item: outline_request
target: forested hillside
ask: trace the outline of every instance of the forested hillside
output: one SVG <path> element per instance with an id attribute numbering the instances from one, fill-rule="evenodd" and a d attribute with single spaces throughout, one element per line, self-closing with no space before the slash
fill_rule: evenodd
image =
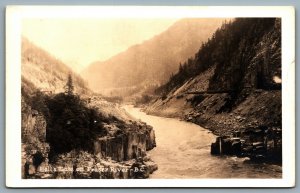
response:
<path id="1" fill-rule="evenodd" d="M 146 110 L 147 112 L 171 117 L 180 117 L 196 123 L 215 131 L 215 133 L 229 133 L 233 131 L 248 128 L 270 128 L 272 127 L 281 128 L 281 20 L 274 18 L 238 18 L 230 22 L 228 22 L 222 25 L 207 42 L 203 43 L 194 58 L 189 59 L 180 65 L 179 72 L 171 76 L 168 82 L 156 90 L 159 97 L 152 101 L 151 105 Z"/>
<path id="2" fill-rule="evenodd" d="M 203 43 L 194 58 L 189 59 L 180 65 L 178 73 L 171 76 L 167 84 L 157 89 L 157 93 L 168 93 L 173 89 L 181 85 L 190 78 L 195 77 L 208 69 L 213 67 L 217 70 L 209 80 L 209 89 L 214 90 L 241 90 L 245 87 L 250 86 L 257 88 L 269 88 L 275 86 L 273 80 L 274 76 L 281 77 L 281 31 L 280 20 L 270 19 L 247 19 L 239 18 L 231 22 L 226 23 L 213 34 L 212 38 L 209 38 L 207 42 Z"/>

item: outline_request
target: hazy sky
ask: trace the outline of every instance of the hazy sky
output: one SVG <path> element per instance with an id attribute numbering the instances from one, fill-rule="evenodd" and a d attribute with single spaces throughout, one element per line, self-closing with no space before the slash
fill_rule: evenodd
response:
<path id="1" fill-rule="evenodd" d="M 75 71 L 79 72 L 90 63 L 98 60 L 103 61 L 125 50 L 132 45 L 140 43 L 162 32 L 172 25 L 177 19 L 95 19 L 36 19 L 25 19 L 22 24 L 22 35 L 28 38 L 31 42 L 44 49 L 54 56 L 73 68 Z"/>

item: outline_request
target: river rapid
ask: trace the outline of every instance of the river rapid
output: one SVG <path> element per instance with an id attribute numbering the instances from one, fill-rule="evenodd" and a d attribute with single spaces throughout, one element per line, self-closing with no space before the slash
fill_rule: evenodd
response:
<path id="1" fill-rule="evenodd" d="M 251 162 L 248 158 L 240 158 L 229 156 L 212 156 L 210 153 L 210 144 L 215 141 L 215 135 L 198 125 L 172 118 L 167 118 L 149 115 L 141 111 L 141 109 L 128 105 L 122 107 L 132 116 L 152 126 L 155 131 L 157 147 L 148 152 L 154 162 L 158 163 L 158 170 L 151 174 L 149 178 L 158 179 L 177 179 L 206 178 L 282 178 L 282 167 L 277 165 L 264 164 Z"/>

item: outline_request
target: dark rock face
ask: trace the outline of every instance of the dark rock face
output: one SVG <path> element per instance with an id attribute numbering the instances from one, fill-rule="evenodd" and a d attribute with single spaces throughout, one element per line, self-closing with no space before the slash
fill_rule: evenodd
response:
<path id="1" fill-rule="evenodd" d="M 44 117 L 37 111 L 33 109 L 29 106 L 22 100 L 22 124 L 21 122 L 22 127 L 21 132 L 22 130 L 22 138 L 23 142 L 32 143 L 34 143 L 45 142 L 46 136 L 46 121 Z"/>
<path id="2" fill-rule="evenodd" d="M 255 129 L 251 128 L 253 129 L 248 129 L 243 131 L 239 137 L 235 136 L 227 136 L 217 137 L 215 142 L 211 144 L 211 155 L 233 155 L 245 157 L 249 157 L 255 161 L 262 161 L 281 162 L 281 150 L 282 146 L 281 141 L 281 129 L 275 128 L 270 128 L 266 130 L 260 129 Z"/>
<path id="3" fill-rule="evenodd" d="M 228 137 L 224 136 L 226 137 L 218 137 L 216 138 L 216 142 L 211 144 L 211 154 L 214 155 L 235 155 L 240 156 L 241 154 L 241 145 L 242 143 L 240 138 L 234 138 Z"/>
<path id="4" fill-rule="evenodd" d="M 34 110 L 29 106 L 22 100 L 22 120 L 21 124 L 22 128 L 21 127 L 22 143 L 22 160 L 21 164 L 22 170 L 22 177 L 24 178 L 28 175 L 34 174 L 39 166 L 48 155 L 50 148 L 49 144 L 45 142 L 46 140 L 46 122 L 44 117 L 35 110 Z"/>
<path id="5" fill-rule="evenodd" d="M 81 151 L 74 150 L 65 154 L 60 154 L 54 163 L 49 163 L 48 154 L 50 150 L 50 146 L 46 141 L 46 121 L 42 114 L 32 108 L 22 101 L 22 161 L 21 165 L 22 169 L 22 178 L 59 178 L 63 179 L 76 178 L 122 179 L 133 178 L 148 178 L 150 173 L 157 170 L 157 165 L 147 156 L 146 151 L 150 150 L 156 146 L 155 140 L 155 136 L 153 128 L 145 123 L 137 122 L 124 123 L 125 127 L 121 129 L 114 125 L 104 125 L 108 132 L 107 136 L 97 138 L 94 142 L 94 152 L 90 153 Z"/>
<path id="6" fill-rule="evenodd" d="M 110 157 L 114 160 L 118 161 L 122 161 L 131 159 L 135 159 L 139 157 L 143 157 L 146 155 L 146 151 L 150 150 L 156 146 L 155 140 L 155 136 L 154 131 L 152 127 L 145 124 L 134 125 L 133 123 L 132 127 L 139 127 L 139 132 L 134 131 L 133 132 L 134 128 L 130 128 L 123 134 L 111 137 L 112 136 L 107 136 L 99 138 L 94 142 L 94 153 L 102 157 Z"/>

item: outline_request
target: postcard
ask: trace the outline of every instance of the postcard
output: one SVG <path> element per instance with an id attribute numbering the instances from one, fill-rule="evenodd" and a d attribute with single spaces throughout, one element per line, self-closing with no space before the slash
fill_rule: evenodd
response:
<path id="1" fill-rule="evenodd" d="M 11 187 L 291 187 L 295 186 L 295 11 L 293 7 L 283 6 L 244 7 L 158 6 L 8 6 L 6 10 L 6 186 Z"/>

